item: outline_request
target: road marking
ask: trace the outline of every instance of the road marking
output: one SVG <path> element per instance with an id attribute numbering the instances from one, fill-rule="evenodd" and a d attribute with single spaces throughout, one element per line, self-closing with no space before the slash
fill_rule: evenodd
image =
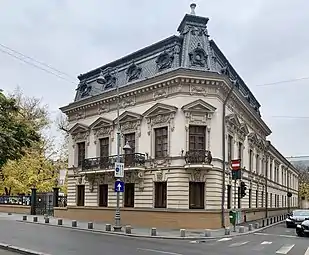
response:
<path id="1" fill-rule="evenodd" d="M 244 242 L 231 244 L 230 247 L 238 247 L 246 244 L 250 241 L 246 241 Z"/>
<path id="2" fill-rule="evenodd" d="M 220 242 L 232 240 L 232 238 L 224 238 L 217 240 L 217 242 Z"/>
<path id="3" fill-rule="evenodd" d="M 272 244 L 272 242 L 264 241 L 260 244 L 263 245 L 268 244 Z"/>
<path id="4" fill-rule="evenodd" d="M 284 237 L 291 238 L 299 238 L 295 235 L 280 235 L 276 234 L 262 233 L 254 233 L 254 235 L 270 236 L 272 236 Z"/>
<path id="5" fill-rule="evenodd" d="M 164 254 L 175 255 L 183 255 L 183 254 L 171 252 L 164 251 L 151 249 L 137 248 L 137 250 L 149 252 L 158 253 Z"/>
<path id="6" fill-rule="evenodd" d="M 309 255 L 309 246 L 304 254 L 305 255 Z"/>
<path id="7" fill-rule="evenodd" d="M 276 254 L 286 254 L 293 248 L 295 244 L 291 244 L 293 245 L 283 245 L 280 249 L 276 251 Z"/>
<path id="8" fill-rule="evenodd" d="M 197 240 L 193 240 L 195 241 L 190 241 L 190 243 L 199 243 L 199 241 Z"/>

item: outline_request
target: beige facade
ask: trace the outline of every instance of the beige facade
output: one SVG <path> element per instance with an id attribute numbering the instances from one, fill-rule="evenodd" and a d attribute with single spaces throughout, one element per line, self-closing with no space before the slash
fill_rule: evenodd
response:
<path id="1" fill-rule="evenodd" d="M 298 205 L 298 173 L 266 138 L 271 132 L 258 113 L 238 90 L 234 90 L 227 104 L 225 121 L 226 169 L 222 170 L 222 126 L 223 102 L 234 83 L 227 75 L 203 70 L 196 70 L 179 67 L 146 79 L 138 80 L 130 86 L 119 87 L 119 119 L 121 134 L 121 149 L 126 143 L 125 139 L 135 151 L 127 153 L 121 150 L 121 159 L 125 164 L 125 173 L 124 182 L 130 184 L 121 196 L 122 215 L 127 223 L 145 226 L 162 226 L 194 228 L 213 228 L 221 226 L 221 218 L 224 214 L 226 225 L 228 221 L 227 211 L 235 206 L 243 211 L 243 220 L 250 220 L 278 214 Z M 58 215 L 65 217 L 100 220 L 112 220 L 113 209 L 116 205 L 116 193 L 114 189 L 114 163 L 117 152 L 117 98 L 116 89 L 78 101 L 61 108 L 69 117 L 70 128 L 68 184 L 68 209 L 58 211 Z M 234 199 L 234 184 L 231 179 L 230 160 L 241 158 L 242 166 L 242 179 L 247 185 L 246 197 Z M 131 63 L 126 63 L 116 69 L 120 73 L 128 69 Z M 223 173 L 225 177 L 225 202 L 222 208 Z M 287 198 L 287 192 L 292 192 L 292 198 Z M 235 186 L 241 185 L 239 180 Z M 92 79 L 91 84 L 97 81 Z"/>

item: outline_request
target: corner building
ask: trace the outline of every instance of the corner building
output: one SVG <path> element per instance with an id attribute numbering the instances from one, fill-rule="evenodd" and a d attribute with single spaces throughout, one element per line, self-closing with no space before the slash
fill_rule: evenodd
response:
<path id="1" fill-rule="evenodd" d="M 214 41 L 209 39 L 207 28 L 208 18 L 195 15 L 195 5 L 191 5 L 191 13 L 185 15 L 178 28 L 179 35 L 174 35 L 108 64 L 78 76 L 80 81 L 74 102 L 60 109 L 68 116 L 70 125 L 68 181 L 68 207 L 55 209 L 55 215 L 59 217 L 86 220 L 113 222 L 116 203 L 116 193 L 114 189 L 114 165 L 117 153 L 117 107 L 119 111 L 119 123 L 121 134 L 121 146 L 120 159 L 125 165 L 124 173 L 125 190 L 120 199 L 122 224 L 130 224 L 134 226 L 198 229 L 207 228 L 218 228 L 229 223 L 228 212 L 234 205 L 243 212 L 240 220 L 251 220 L 280 214 L 298 205 L 298 173 L 293 167 L 266 138 L 272 133 L 260 115 L 260 104 L 243 81 L 230 64 Z M 237 195 L 234 203 L 234 186 L 231 179 L 230 160 L 241 158 L 243 171 L 242 179 L 248 187 L 246 196 L 242 199 Z M 225 126 L 226 166 L 223 170 L 222 135 Z M 223 117 L 223 103 L 232 87 L 234 88 L 226 105 L 225 119 Z M 127 143 L 131 150 L 122 150 Z M 292 192 L 292 197 L 287 197 L 288 192 Z M 238 181 L 236 189 L 240 190 Z"/>

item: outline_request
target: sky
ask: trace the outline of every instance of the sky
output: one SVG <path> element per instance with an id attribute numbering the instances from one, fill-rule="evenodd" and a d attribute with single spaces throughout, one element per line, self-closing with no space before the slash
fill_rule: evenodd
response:
<path id="1" fill-rule="evenodd" d="M 1 87 L 5 92 L 13 91 L 18 85 L 26 95 L 41 98 L 43 103 L 48 105 L 53 119 L 58 115 L 60 107 L 73 101 L 78 81 L 77 76 L 169 36 L 177 33 L 177 28 L 185 13 L 190 13 L 190 0 L 158 0 L 154 1 L 136 0 L 44 0 L 11 1 L 7 0 L 0 0 L 0 63 Z M 281 153 L 286 156 L 309 155 L 309 137 L 307 132 L 309 123 L 309 104 L 307 100 L 309 93 L 309 78 L 301 80 L 283 83 L 277 82 L 309 77 L 309 34 L 306 28 L 309 23 L 309 1 L 305 0 L 232 0 L 197 0 L 196 15 L 209 17 L 208 32 L 260 102 L 262 116 L 273 132 L 269 138 Z M 4 47 L 8 47 L 49 65 L 65 74 L 50 70 L 63 78 L 62 79 L 38 68 L 33 67 L 34 61 L 27 59 L 31 64 L 26 64 L 4 52 L 14 53 Z M 54 128 L 51 134 L 58 136 Z"/>

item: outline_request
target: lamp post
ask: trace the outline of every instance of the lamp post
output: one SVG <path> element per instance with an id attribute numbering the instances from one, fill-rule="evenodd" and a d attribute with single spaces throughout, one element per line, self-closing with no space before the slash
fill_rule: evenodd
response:
<path id="1" fill-rule="evenodd" d="M 121 137 L 121 133 L 119 117 L 120 116 L 119 111 L 120 113 L 119 91 L 119 87 L 115 76 L 116 94 L 117 102 L 116 100 L 117 108 L 117 142 L 116 140 L 117 152 L 116 163 L 120 163 L 120 155 Z M 120 192 L 117 192 L 116 202 L 115 219 L 114 217 L 115 222 L 114 229 L 115 232 L 120 232 L 122 228 L 121 223 L 120 204 Z M 105 77 L 104 76 L 102 70 L 101 72 L 98 78 L 97 77 L 97 82 L 100 84 L 104 84 L 107 82 Z M 123 148 L 124 150 L 131 149 L 130 145 L 127 143 Z M 115 74 L 117 75 L 118 72 L 116 68 Z"/>

